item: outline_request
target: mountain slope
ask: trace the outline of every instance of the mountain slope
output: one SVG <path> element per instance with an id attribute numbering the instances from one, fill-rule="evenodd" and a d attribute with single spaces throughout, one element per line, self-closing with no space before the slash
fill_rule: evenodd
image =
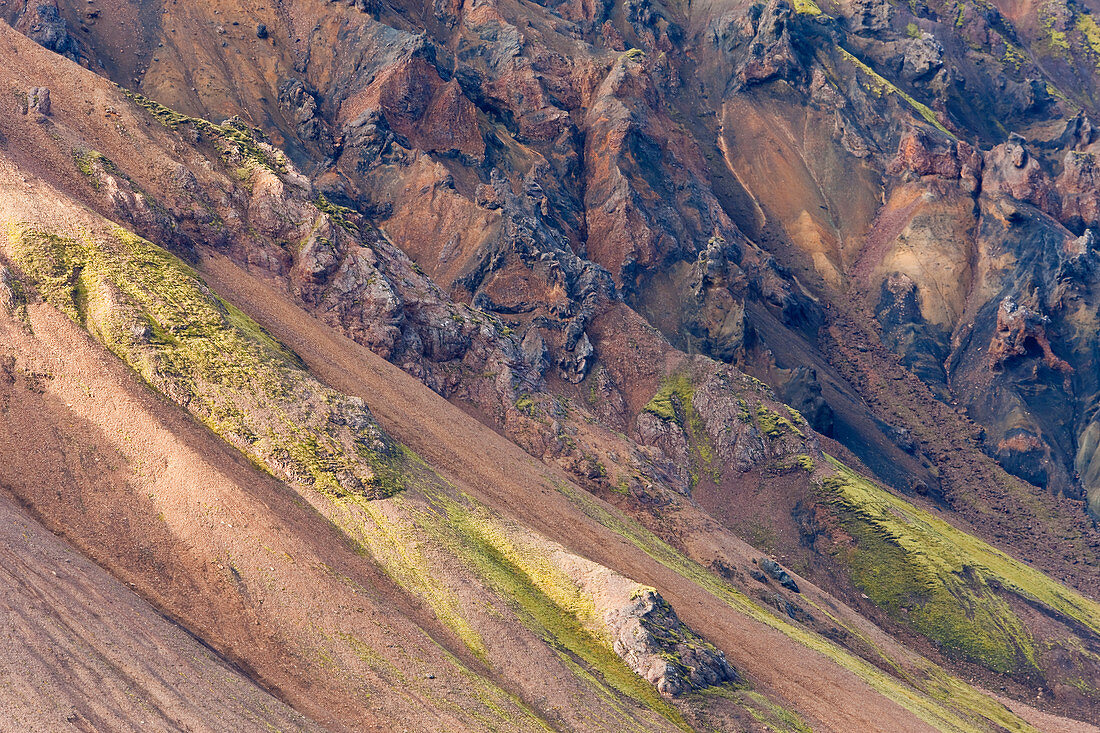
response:
<path id="1" fill-rule="evenodd" d="M 13 71 L 2 124 L 9 344 L 25 374 L 53 373 L 35 362 L 79 343 L 81 358 L 40 392 L 61 398 L 47 410 L 29 380 L 19 396 L 69 436 L 71 404 L 105 433 L 54 448 L 32 429 L 5 436 L 7 485 L 36 515 L 303 713 L 334 729 L 380 726 L 395 718 L 423 728 L 799 727 L 839 730 L 1021 730 L 1036 712 L 1016 702 L 1012 709 L 960 679 L 963 674 L 1069 716 L 1086 719 L 1095 708 L 1096 604 L 827 461 L 821 445 L 855 464 L 858 457 L 820 435 L 760 383 L 708 358 L 684 356 L 638 314 L 650 308 L 626 293 L 622 274 L 580 258 L 540 220 L 521 216 L 504 186 L 477 193 L 511 239 L 473 270 L 433 268 L 398 227 L 300 173 L 290 159 L 239 120 L 216 125 L 116 88 L 3 29 L 5 54 Z M 736 327 L 737 302 L 726 297 L 734 252 L 716 235 L 691 269 L 673 274 L 672 289 L 688 281 L 723 327 Z M 1088 559 L 1089 526 L 1070 522 L 1066 507 L 1020 492 L 1049 527 L 1080 532 L 1062 539 Z M 107 475 L 79 455 L 78 442 L 126 457 L 127 476 Z M 733 531 L 782 551 L 800 572 L 789 582 Z M 429 278 L 450 288 L 491 275 L 495 284 L 467 306 Z M 914 588 L 867 571 L 882 560 L 913 565 Z M 745 242 L 760 267 L 753 276 L 782 290 L 783 270 Z M 940 627 L 908 612 L 930 597 L 951 621 Z M 55 499 L 42 470 L 71 474 L 75 462 L 83 472 Z M 637 57 L 621 58 L 616 85 L 635 83 Z M 998 629 L 991 637 L 971 603 L 991 604 Z M 428 168 L 479 154 L 475 144 L 457 158 L 419 158 Z M 41 86 L 50 88 L 51 109 L 31 105 Z M 453 85 L 428 105 L 449 109 Z M 645 641 L 634 648 L 619 635 L 625 628 Z M 458 407 L 505 432 L 521 449 Z M 443 134 L 411 126 L 401 135 Z M 156 243 L 195 263 L 197 273 Z M 250 468 L 215 433 L 254 462 Z M 657 277 L 645 297 L 662 292 Z"/>
<path id="2" fill-rule="evenodd" d="M 5 644 L 0 671 L 5 691 L 1 727 L 5 730 L 139 730 L 151 726 L 166 729 L 176 725 L 205 730 L 228 725 L 238 730 L 317 730 L 316 725 L 261 689 L 239 670 L 228 666 L 201 643 L 157 614 L 145 601 L 48 532 L 5 496 L 0 502 L 3 529 Z"/>
<path id="3" fill-rule="evenodd" d="M 528 345 L 522 379 L 564 395 L 599 362 L 629 355 L 615 341 L 597 342 L 588 326 L 604 300 L 622 298 L 677 346 L 739 363 L 771 384 L 897 490 L 924 492 L 961 514 L 988 538 L 1011 545 L 1048 570 L 1090 589 L 1098 541 L 1076 502 L 1089 489 L 1090 249 L 1076 238 L 1087 225 L 1092 136 L 1088 95 L 1066 97 L 1090 71 L 1087 8 L 1050 3 L 1025 10 L 949 4 L 899 8 L 887 3 L 815 5 L 631 4 L 629 9 L 489 3 L 469 8 L 298 3 L 293 11 L 238 5 L 119 3 L 112 14 L 157 17 L 144 41 L 122 25 L 78 22 L 87 10 L 67 7 L 70 35 L 83 23 L 84 50 L 126 84 L 191 115 L 249 118 L 316 176 L 328 200 L 360 210 L 452 296 L 506 319 Z M 445 368 L 466 356 L 468 334 L 455 334 L 443 349 L 425 351 L 422 323 L 403 322 L 416 308 L 354 299 L 339 243 L 325 266 L 310 249 L 295 281 L 303 298 L 360 332 L 360 339 L 447 394 L 460 392 L 501 426 L 517 416 L 496 414 L 492 391 Z M 587 385 L 610 395 L 603 420 L 628 433 L 638 387 L 595 370 Z M 524 444 L 552 444 L 554 435 L 508 426 Z M 1069 23 L 1059 36 L 1044 30 L 1055 16 Z M 393 328 L 363 325 L 376 309 Z M 1041 258 L 1026 254 L 1037 236 L 1045 243 Z M 1073 415 L 1059 408 L 1058 391 L 1068 394 Z M 1001 304 L 1025 309 L 999 318 Z M 568 457 L 583 465 L 584 449 Z"/>

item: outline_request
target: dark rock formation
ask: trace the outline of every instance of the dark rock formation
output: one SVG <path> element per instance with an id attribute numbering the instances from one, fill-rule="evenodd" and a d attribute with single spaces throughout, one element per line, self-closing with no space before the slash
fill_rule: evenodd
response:
<path id="1" fill-rule="evenodd" d="M 76 39 L 69 33 L 67 21 L 61 16 L 57 0 L 28 0 L 25 4 L 25 9 L 16 23 L 16 28 L 47 49 L 75 60 L 80 56 L 80 49 Z"/>
<path id="2" fill-rule="evenodd" d="M 766 558 L 761 558 L 758 562 L 759 567 L 769 576 L 774 579 L 782 586 L 795 593 L 800 592 L 796 582 L 785 569 L 773 560 Z"/>

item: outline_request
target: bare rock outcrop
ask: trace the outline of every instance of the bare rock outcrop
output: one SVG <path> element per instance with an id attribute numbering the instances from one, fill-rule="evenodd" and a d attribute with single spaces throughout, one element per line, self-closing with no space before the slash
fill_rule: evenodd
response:
<path id="1" fill-rule="evenodd" d="M 632 591 L 629 601 L 617 608 L 607 610 L 603 616 L 612 636 L 614 650 L 633 670 L 656 686 L 663 695 L 672 697 L 713 686 L 738 682 L 740 678 L 721 652 L 683 623 L 674 610 L 655 589 L 639 586 Z"/>
<path id="2" fill-rule="evenodd" d="M 1015 357 L 1022 357 L 1035 352 L 1049 368 L 1071 374 L 1073 369 L 1068 363 L 1054 354 L 1046 330 L 1050 322 L 1050 318 L 1031 307 L 1017 302 L 1010 297 L 1006 297 L 1001 303 L 997 313 L 996 331 L 988 349 L 991 368 L 1003 368 L 1004 364 Z"/>
<path id="3" fill-rule="evenodd" d="M 32 114 L 36 113 L 48 117 L 51 113 L 51 104 L 50 89 L 43 87 L 34 87 L 27 92 L 28 112 Z"/>
<path id="4" fill-rule="evenodd" d="M 747 86 L 779 78 L 787 78 L 793 75 L 800 67 L 791 41 L 790 26 L 795 16 L 789 3 L 784 0 L 771 0 L 761 11 L 755 29 L 755 35 L 749 44 L 748 53 L 741 62 L 736 76 L 740 84 Z"/>
<path id="5" fill-rule="evenodd" d="M 330 154 L 334 151 L 332 134 L 326 122 L 320 115 L 316 98 L 299 79 L 289 79 L 279 87 L 279 103 L 290 115 L 294 121 L 297 134 L 303 141 L 315 143 L 323 154 Z"/>
<path id="6" fill-rule="evenodd" d="M 591 599 L 595 613 L 596 631 L 608 641 L 614 651 L 634 671 L 655 686 L 663 696 L 674 697 L 716 686 L 739 683 L 742 679 L 718 648 L 681 621 L 673 607 L 654 588 L 640 584 L 603 566 L 560 549 L 553 556 L 554 564 L 569 576 L 583 594 Z"/>
<path id="7" fill-rule="evenodd" d="M 1063 171 L 1055 181 L 1055 186 L 1061 201 L 1061 217 L 1068 225 L 1075 227 L 1100 225 L 1100 169 L 1096 153 L 1076 150 L 1066 151 L 1063 161 Z"/>
<path id="8" fill-rule="evenodd" d="M 983 190 L 998 193 L 1032 204 L 1043 211 L 1057 217 L 1060 212 L 1060 202 L 1052 181 L 1036 156 L 1032 155 L 1024 139 L 1014 134 L 1008 141 L 995 147 L 985 156 Z"/>
<path id="9" fill-rule="evenodd" d="M 62 17 L 56 0 L 34 0 L 25 4 L 25 10 L 16 22 L 15 27 L 40 45 L 54 52 L 76 60 L 80 52 L 78 41 L 69 33 L 67 21 Z"/>
<path id="10" fill-rule="evenodd" d="M 921 33 L 919 37 L 909 40 L 905 45 L 902 68 L 902 75 L 906 80 L 915 81 L 929 78 L 943 67 L 944 49 L 931 33 Z"/>
<path id="11" fill-rule="evenodd" d="M 968 143 L 921 128 L 912 128 L 900 140 L 896 156 L 886 170 L 894 175 L 908 172 L 917 176 L 931 175 L 950 180 L 960 180 L 966 183 L 966 188 L 971 191 L 976 190 L 982 171 L 982 155 Z"/>

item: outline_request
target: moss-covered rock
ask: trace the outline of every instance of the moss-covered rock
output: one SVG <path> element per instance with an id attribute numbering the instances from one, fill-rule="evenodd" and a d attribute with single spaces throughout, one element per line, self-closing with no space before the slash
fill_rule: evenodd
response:
<path id="1" fill-rule="evenodd" d="M 740 682 L 740 678 L 721 652 L 681 621 L 674 610 L 654 588 L 637 587 L 628 601 L 605 613 L 606 622 L 612 635 L 614 651 L 635 671 L 653 683 L 662 694 L 672 697 L 718 685 L 731 685 Z"/>
<path id="2" fill-rule="evenodd" d="M 691 455 L 690 483 L 693 488 L 704 475 L 715 481 L 719 480 L 719 468 L 715 462 L 715 450 L 713 442 L 702 417 L 694 405 L 695 389 L 690 371 L 681 371 L 668 376 L 662 383 L 658 391 L 644 407 L 644 411 L 669 424 L 679 426 L 682 430 Z"/>
<path id="3" fill-rule="evenodd" d="M 286 172 L 288 167 L 285 155 L 259 138 L 257 132 L 246 125 L 237 117 L 218 125 L 204 119 L 191 117 L 170 109 L 132 90 L 125 90 L 126 96 L 150 113 L 158 122 L 173 130 L 186 126 L 201 134 L 206 135 L 224 162 L 245 167 L 259 165 L 277 174 Z"/>
<path id="4" fill-rule="evenodd" d="M 193 270 L 168 252 L 121 228 L 71 237 L 14 225 L 9 228 L 10 251 L 28 281 L 47 302 L 67 314 L 141 375 L 148 383 L 200 418 L 204 423 L 274 475 L 327 492 L 378 497 L 392 494 L 401 489 L 402 450 L 380 430 L 362 400 L 332 391 L 311 377 L 297 358 L 239 310 L 214 295 Z"/>

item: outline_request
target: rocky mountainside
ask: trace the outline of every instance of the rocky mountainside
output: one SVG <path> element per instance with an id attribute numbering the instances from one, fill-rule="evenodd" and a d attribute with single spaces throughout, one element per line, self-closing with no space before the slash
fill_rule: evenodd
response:
<path id="1" fill-rule="evenodd" d="M 0 730 L 116 729 L 565 730 L 1078 731 L 1100 718 L 1100 355 L 1100 127 L 1100 31 L 1088 6 L 1072 3 L 708 2 L 332 2 L 13 0 L 0 28 L 0 497 L 8 522 L 12 621 L 0 663 L 9 697 L 0 708 Z"/>

